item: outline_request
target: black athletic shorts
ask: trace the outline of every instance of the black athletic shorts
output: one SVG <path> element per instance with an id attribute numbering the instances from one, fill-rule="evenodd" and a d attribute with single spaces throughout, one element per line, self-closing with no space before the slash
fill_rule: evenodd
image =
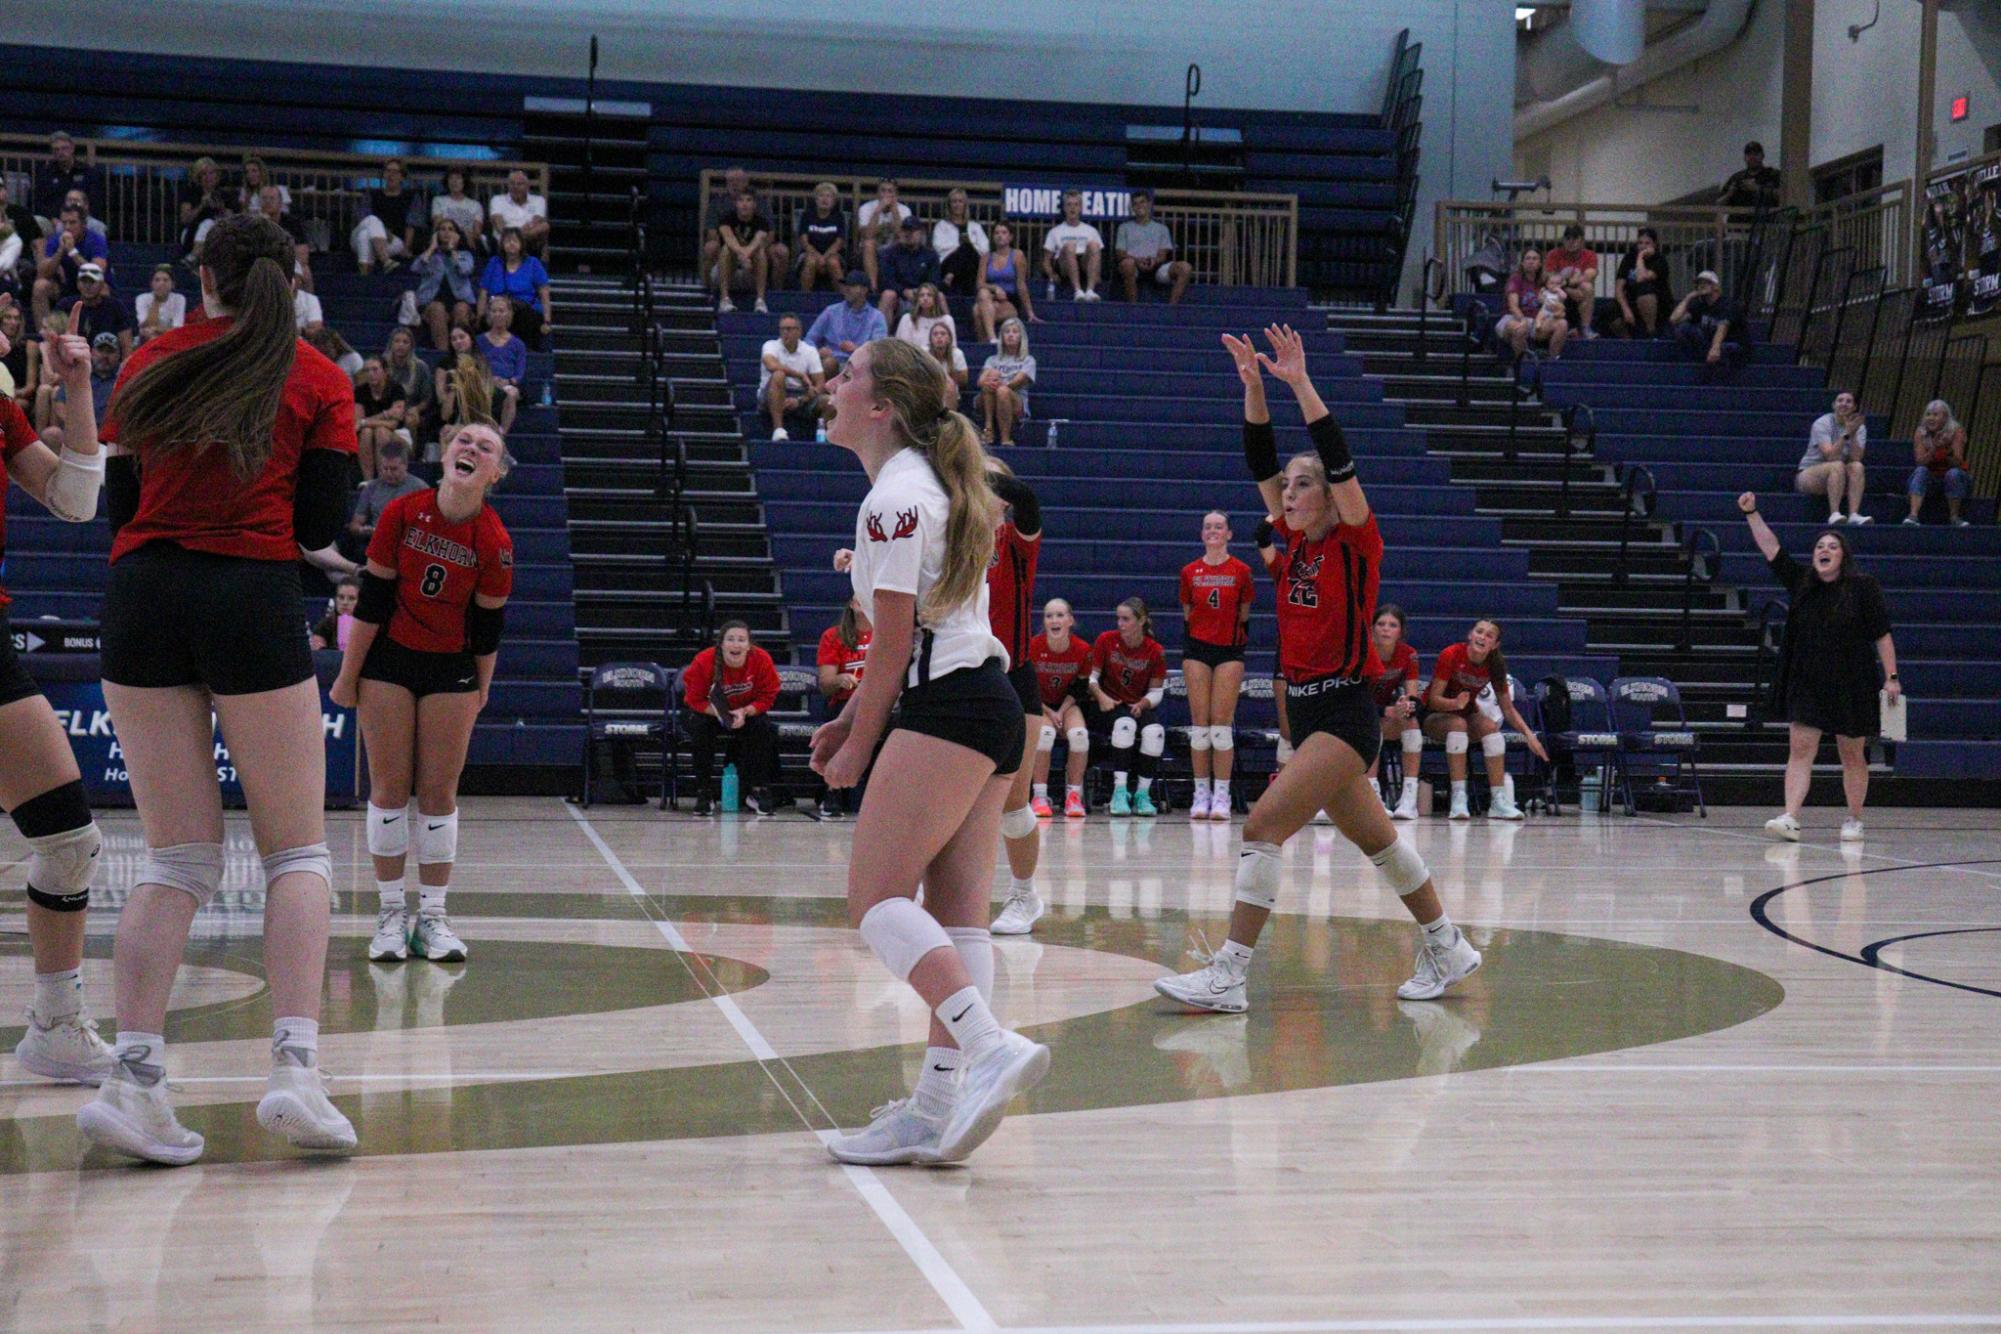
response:
<path id="1" fill-rule="evenodd" d="M 249 559 L 192 550 L 157 540 L 129 553 L 111 566 L 102 610 L 101 659 L 104 681 L 143 689 L 200 685 L 216 695 L 253 694 L 284 688 L 315 678 L 297 563 Z"/>
<path id="2" fill-rule="evenodd" d="M 42 693 L 39 685 L 21 663 L 13 647 L 12 633 L 5 608 L 0 606 L 0 706 L 9 705 L 19 700 Z"/>
<path id="3" fill-rule="evenodd" d="M 1025 662 L 1012 667 L 1007 674 L 1007 679 L 1018 697 L 1024 716 L 1033 715 L 1040 718 L 1043 710 L 1039 681 L 1034 664 Z"/>
<path id="4" fill-rule="evenodd" d="M 890 722 L 890 730 L 907 730 L 948 741 L 978 752 L 994 761 L 998 775 L 1013 775 L 1020 766 L 1026 733 L 1024 709 L 998 659 L 990 659 L 979 667 L 960 669 L 903 692 Z"/>
<path id="5" fill-rule="evenodd" d="M 477 673 L 474 656 L 469 650 L 454 652 L 431 652 L 412 649 L 391 639 L 385 629 L 378 632 L 360 671 L 361 679 L 378 681 L 403 687 L 418 699 L 433 694 L 477 692 Z"/>
<path id="6" fill-rule="evenodd" d="M 1201 663 L 1213 669 L 1227 663 L 1243 663 L 1246 658 L 1245 646 L 1230 646 L 1218 645 L 1190 637 L 1186 642 L 1183 655 L 1184 660 Z"/>
<path id="7" fill-rule="evenodd" d="M 1345 681 L 1330 677 L 1302 683 L 1285 682 L 1289 728 L 1294 749 L 1302 748 L 1309 736 L 1323 732 L 1348 745 L 1361 759 L 1365 767 L 1375 761 L 1381 744 L 1382 712 L 1367 681 Z"/>

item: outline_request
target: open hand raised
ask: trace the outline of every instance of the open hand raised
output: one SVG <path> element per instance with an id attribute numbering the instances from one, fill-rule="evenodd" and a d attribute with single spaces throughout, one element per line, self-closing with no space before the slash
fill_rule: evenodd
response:
<path id="1" fill-rule="evenodd" d="M 1257 360 L 1264 369 L 1280 380 L 1295 387 L 1308 380 L 1303 340 L 1290 326 L 1274 324 L 1265 330 L 1265 336 L 1272 349 L 1272 355 L 1258 354 Z"/>
<path id="2" fill-rule="evenodd" d="M 1240 338 L 1226 333 L 1221 336 L 1221 341 L 1231 356 L 1240 379 L 1248 387 L 1259 386 L 1261 382 L 1261 372 L 1258 364 L 1259 358 L 1249 337 Z"/>

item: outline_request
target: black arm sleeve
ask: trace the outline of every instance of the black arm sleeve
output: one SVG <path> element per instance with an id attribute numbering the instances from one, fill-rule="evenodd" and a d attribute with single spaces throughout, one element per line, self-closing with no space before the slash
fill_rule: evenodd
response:
<path id="1" fill-rule="evenodd" d="M 1260 519 L 1254 533 L 1254 543 L 1260 549 L 1268 548 L 1275 544 L 1276 537 L 1275 528 L 1269 516 Z"/>
<path id="2" fill-rule="evenodd" d="M 490 608 L 482 606 L 476 600 L 468 607 L 467 616 L 468 647 L 476 658 L 497 652 L 501 637 L 504 621 L 504 608 Z"/>
<path id="3" fill-rule="evenodd" d="M 115 536 L 123 526 L 135 516 L 140 500 L 140 483 L 136 458 L 130 454 L 107 457 L 104 484 L 107 516 L 111 532 Z"/>
<path id="4" fill-rule="evenodd" d="M 1018 478 L 997 473 L 989 473 L 989 480 L 995 491 L 1005 503 L 1012 508 L 1015 528 L 1023 537 L 1032 537 L 1041 533 L 1042 529 L 1038 499 L 1033 490 Z"/>
<path id="5" fill-rule="evenodd" d="M 307 449 L 301 456 L 297 473 L 293 515 L 295 541 L 307 551 L 316 551 L 334 543 L 344 529 L 351 510 L 352 497 L 349 479 L 350 456 L 330 449 Z"/>
<path id="6" fill-rule="evenodd" d="M 1246 461 L 1254 480 L 1260 483 L 1278 475 L 1281 470 L 1278 460 L 1274 430 L 1270 422 L 1256 423 L 1245 421 L 1243 425 L 1243 444 Z"/>
<path id="7" fill-rule="evenodd" d="M 1331 413 L 1307 424 L 1309 435 L 1322 462 L 1330 485 L 1353 479 L 1356 470 L 1344 434 Z"/>
<path id="8" fill-rule="evenodd" d="M 396 603 L 396 579 L 380 577 L 364 567 L 360 576 L 361 585 L 356 608 L 353 614 L 356 620 L 378 625 L 386 624 L 393 614 Z"/>

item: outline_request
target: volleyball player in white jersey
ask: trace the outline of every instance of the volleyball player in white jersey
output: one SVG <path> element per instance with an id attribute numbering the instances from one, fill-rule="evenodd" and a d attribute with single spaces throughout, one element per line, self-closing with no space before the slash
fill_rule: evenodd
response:
<path id="1" fill-rule="evenodd" d="M 849 861 L 849 915 L 875 956 L 922 995 L 933 1016 L 923 1073 L 912 1096 L 879 1108 L 867 1128 L 828 1142 L 834 1158 L 856 1164 L 924 1164 L 962 1160 L 993 1133 L 1013 1096 L 1040 1081 L 1051 1063 L 1048 1049 L 999 1026 L 989 1007 L 994 966 L 987 908 L 1003 804 L 1024 749 L 1024 712 L 1007 676 L 1008 655 L 990 628 L 986 579 L 1000 507 L 973 424 L 953 409 L 957 393 L 922 350 L 882 338 L 857 350 L 830 384 L 829 440 L 857 454 L 873 484 L 857 518 L 851 585 L 875 626 L 868 674 L 839 717 L 815 731 L 812 764 L 832 789 L 851 787 L 870 772 Z M 913 901 L 921 881 L 926 903 Z"/>

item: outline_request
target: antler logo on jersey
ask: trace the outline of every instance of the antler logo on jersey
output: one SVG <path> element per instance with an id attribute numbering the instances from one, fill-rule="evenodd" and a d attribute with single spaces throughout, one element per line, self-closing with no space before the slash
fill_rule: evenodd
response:
<path id="1" fill-rule="evenodd" d="M 1324 551 L 1309 558 L 1302 553 L 1294 556 L 1290 571 L 1290 579 L 1297 581 L 1307 581 L 1316 580 L 1320 575 L 1325 555 Z"/>
<path id="2" fill-rule="evenodd" d="M 871 542 L 890 542 L 912 535 L 918 530 L 919 509 L 913 508 L 896 512 L 894 530 L 885 534 L 880 515 L 871 511 L 865 522 L 865 530 Z"/>

